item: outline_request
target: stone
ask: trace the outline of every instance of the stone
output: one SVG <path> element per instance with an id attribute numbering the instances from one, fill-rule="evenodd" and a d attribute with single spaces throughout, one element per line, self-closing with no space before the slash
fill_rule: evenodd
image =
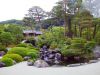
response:
<path id="1" fill-rule="evenodd" d="M 94 63 L 98 62 L 98 60 L 90 60 L 89 63 Z"/>
<path id="2" fill-rule="evenodd" d="M 34 66 L 40 68 L 42 68 L 49 67 L 48 63 L 43 60 L 37 60 L 36 62 L 35 60 Z"/>
<path id="3" fill-rule="evenodd" d="M 77 64 L 72 64 L 66 66 L 68 67 L 74 67 L 82 65 L 79 63 Z"/>
<path id="4" fill-rule="evenodd" d="M 32 57 L 26 56 L 24 58 L 25 62 L 26 61 L 30 59 Z"/>
<path id="5" fill-rule="evenodd" d="M 4 51 L 0 51 L 0 56 L 2 56 L 6 54 Z"/>
<path id="6" fill-rule="evenodd" d="M 0 62 L 0 63 L 0 68 L 7 66 L 4 64 L 6 63 Z"/>
<path id="7" fill-rule="evenodd" d="M 33 66 L 34 65 L 33 61 L 28 61 L 27 64 L 29 66 Z"/>
<path id="8" fill-rule="evenodd" d="M 94 54 L 94 57 L 99 58 L 100 58 L 100 46 L 96 46 L 93 50 Z"/>

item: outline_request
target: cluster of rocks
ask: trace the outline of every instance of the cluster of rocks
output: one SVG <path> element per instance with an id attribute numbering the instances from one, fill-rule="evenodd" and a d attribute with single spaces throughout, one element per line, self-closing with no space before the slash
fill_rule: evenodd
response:
<path id="1" fill-rule="evenodd" d="M 52 50 L 48 49 L 47 46 L 44 45 L 40 50 L 40 58 L 34 62 L 35 61 L 30 60 L 27 62 L 28 66 L 34 66 L 39 68 L 48 67 L 54 65 L 59 65 L 61 62 L 61 54 L 59 50 L 58 49 Z M 24 58 L 27 60 L 29 58 Z"/>
<path id="2" fill-rule="evenodd" d="M 50 65 L 52 65 L 56 64 L 57 65 L 61 63 L 61 54 L 59 50 L 58 49 L 52 50 L 48 49 L 47 46 L 44 45 L 40 50 L 40 59 L 45 61 L 46 62 Z"/>

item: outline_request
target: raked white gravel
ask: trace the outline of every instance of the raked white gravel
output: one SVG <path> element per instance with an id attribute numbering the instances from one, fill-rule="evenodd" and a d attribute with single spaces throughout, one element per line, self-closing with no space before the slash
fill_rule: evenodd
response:
<path id="1" fill-rule="evenodd" d="M 0 75 L 100 75 L 100 62 L 95 63 L 81 66 L 75 67 L 54 67 L 42 68 L 38 68 L 31 66 L 27 66 L 27 63 L 25 62 L 21 62 L 23 63 L 20 63 L 16 65 L 10 67 L 0 68 Z"/>

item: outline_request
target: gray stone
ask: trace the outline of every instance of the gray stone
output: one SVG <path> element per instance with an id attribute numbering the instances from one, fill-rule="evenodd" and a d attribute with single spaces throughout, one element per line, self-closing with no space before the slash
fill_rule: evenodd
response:
<path id="1" fill-rule="evenodd" d="M 66 66 L 68 67 L 74 67 L 82 65 L 79 63 L 77 64 L 72 64 Z"/>
<path id="2" fill-rule="evenodd" d="M 40 68 L 42 68 L 49 67 L 48 63 L 43 60 L 37 60 L 36 62 L 35 60 L 34 66 Z"/>
<path id="3" fill-rule="evenodd" d="M 99 58 L 100 58 L 100 46 L 96 46 L 93 50 L 94 54 L 94 57 Z"/>
<path id="4" fill-rule="evenodd" d="M 28 61 L 27 64 L 29 66 L 33 66 L 34 65 L 33 61 Z"/>
<path id="5" fill-rule="evenodd" d="M 32 57 L 26 56 L 24 58 L 25 62 L 26 61 L 30 59 Z"/>
<path id="6" fill-rule="evenodd" d="M 90 60 L 89 63 L 94 63 L 98 62 L 98 60 Z"/>

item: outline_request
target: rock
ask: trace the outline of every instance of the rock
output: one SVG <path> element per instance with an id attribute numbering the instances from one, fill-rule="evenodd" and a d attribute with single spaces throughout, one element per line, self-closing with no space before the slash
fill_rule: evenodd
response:
<path id="1" fill-rule="evenodd" d="M 94 57 L 99 58 L 100 58 L 100 52 L 99 51 L 95 51 L 94 53 Z"/>
<path id="2" fill-rule="evenodd" d="M 72 64 L 66 66 L 68 67 L 74 67 L 82 65 L 79 63 L 77 64 Z"/>
<path id="3" fill-rule="evenodd" d="M 35 60 L 34 66 L 40 68 L 49 67 L 48 63 L 43 60 L 37 60 L 36 62 Z"/>
<path id="4" fill-rule="evenodd" d="M 17 64 L 18 63 L 14 60 L 13 59 L 13 64 Z"/>
<path id="5" fill-rule="evenodd" d="M 26 61 L 30 59 L 32 57 L 26 56 L 24 58 L 25 62 Z"/>
<path id="6" fill-rule="evenodd" d="M 6 54 L 4 51 L 0 51 L 0 56 L 2 56 Z"/>
<path id="7" fill-rule="evenodd" d="M 98 62 L 98 60 L 90 60 L 89 63 L 94 63 Z"/>
<path id="8" fill-rule="evenodd" d="M 100 58 L 98 58 L 98 61 L 100 61 Z"/>
<path id="9" fill-rule="evenodd" d="M 33 66 L 34 65 L 33 61 L 28 61 L 27 64 L 29 66 Z"/>
<path id="10" fill-rule="evenodd" d="M 4 64 L 6 63 L 0 62 L 0 63 L 0 68 L 7 66 Z"/>
<path id="11" fill-rule="evenodd" d="M 100 46 L 96 46 L 93 51 L 94 53 L 94 57 L 99 58 L 100 58 Z"/>

